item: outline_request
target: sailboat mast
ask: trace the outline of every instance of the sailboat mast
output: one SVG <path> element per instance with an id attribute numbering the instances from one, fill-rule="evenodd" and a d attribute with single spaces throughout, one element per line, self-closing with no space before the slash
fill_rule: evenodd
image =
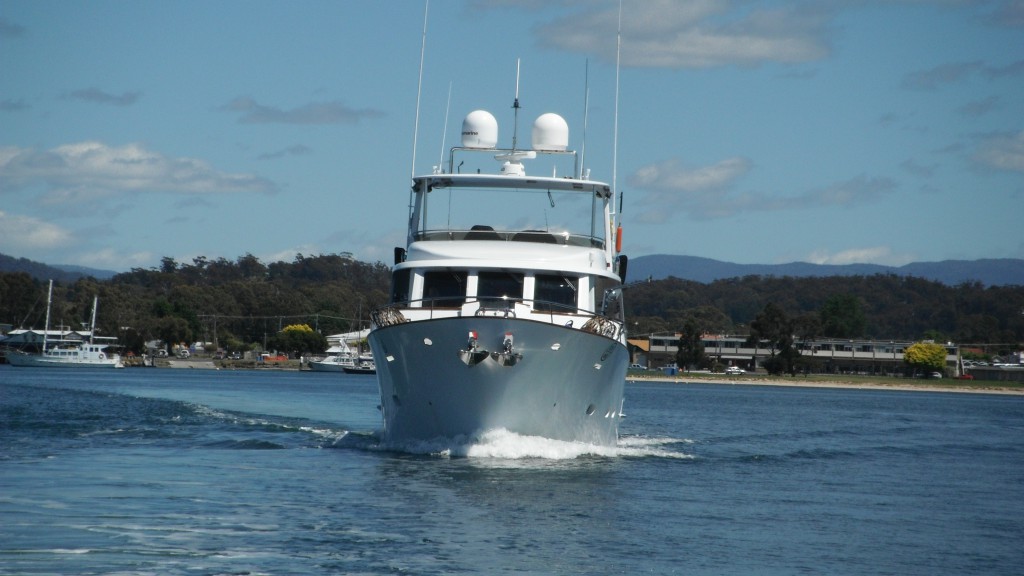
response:
<path id="1" fill-rule="evenodd" d="M 45 321 L 45 325 L 43 338 L 42 353 L 45 354 L 47 347 L 47 343 L 50 320 L 50 316 L 52 299 L 52 292 L 53 282 L 51 278 L 49 282 L 47 305 L 47 309 Z"/>
<path id="2" fill-rule="evenodd" d="M 94 336 L 95 330 L 97 309 L 98 303 L 98 295 L 94 295 L 94 302 L 92 311 L 89 342 L 94 344 Z"/>

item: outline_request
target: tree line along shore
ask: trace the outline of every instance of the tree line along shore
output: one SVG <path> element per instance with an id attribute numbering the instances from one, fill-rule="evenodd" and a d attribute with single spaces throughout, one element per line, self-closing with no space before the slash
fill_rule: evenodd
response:
<path id="1" fill-rule="evenodd" d="M 250 253 L 235 259 L 197 257 L 187 264 L 165 257 L 157 268 L 131 270 L 106 280 L 87 278 L 55 284 L 51 325 L 76 327 L 89 320 L 94 295 L 100 300 L 96 332 L 118 338 L 124 350 L 144 355 L 146 342 L 209 342 L 224 350 L 268 350 L 287 326 L 305 325 L 321 336 L 367 327 L 370 310 L 388 303 L 390 292 L 390 264 L 361 262 L 344 253 L 309 256 L 297 254 L 291 262 L 264 263 Z M 1024 286 L 985 286 L 976 282 L 953 286 L 918 278 L 882 274 L 868 276 L 839 276 L 808 278 L 752 276 L 702 283 L 675 278 L 635 282 L 627 277 L 626 318 L 630 334 L 682 333 L 687 323 L 706 333 L 745 334 L 770 305 L 783 314 L 797 336 L 952 341 L 982 358 L 1024 349 Z M 22 272 L 4 272 L 0 274 L 0 323 L 16 328 L 42 328 L 46 305 L 46 281 Z M 323 352 L 316 350 L 286 350 L 297 354 Z"/>

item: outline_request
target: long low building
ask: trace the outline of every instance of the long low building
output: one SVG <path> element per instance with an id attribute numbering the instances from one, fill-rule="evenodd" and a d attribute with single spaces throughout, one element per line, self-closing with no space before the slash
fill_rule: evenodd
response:
<path id="1" fill-rule="evenodd" d="M 847 373 L 885 375 L 905 375 L 904 351 L 916 342 L 908 341 L 892 341 L 829 339 L 813 339 L 794 343 L 796 348 L 804 358 L 809 359 L 814 373 Z M 747 337 L 742 335 L 703 335 L 704 353 L 726 366 L 735 366 L 748 371 L 754 371 L 763 367 L 763 362 L 771 356 L 771 351 L 763 341 L 755 347 L 747 343 Z M 674 366 L 680 335 L 653 334 L 644 339 L 630 339 L 637 353 L 634 361 L 652 368 Z M 945 343 L 946 355 L 946 365 L 945 376 L 957 376 L 961 374 L 959 360 L 960 356 L 958 344 Z"/>

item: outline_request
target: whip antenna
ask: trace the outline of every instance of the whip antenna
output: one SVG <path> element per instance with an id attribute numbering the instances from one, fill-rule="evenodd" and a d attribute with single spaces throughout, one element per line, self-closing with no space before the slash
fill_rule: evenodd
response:
<path id="1" fill-rule="evenodd" d="M 612 193 L 618 195 L 617 182 L 617 163 L 618 141 L 618 121 L 619 99 L 619 83 L 620 69 L 621 47 L 622 7 L 622 2 L 620 0 L 619 5 L 617 39 L 616 66 L 615 85 L 615 92 L 613 140 Z"/>
<path id="2" fill-rule="evenodd" d="M 414 128 L 410 177 L 411 179 L 415 177 L 416 149 L 417 148 L 421 93 L 422 89 L 423 68 L 427 28 L 427 19 L 429 7 L 429 0 L 425 0 L 424 20 L 421 44 L 421 50 L 419 67 Z M 411 185 L 409 194 L 408 207 L 408 214 L 411 222 L 414 205 L 414 190 Z M 411 234 L 409 238 L 411 242 Z"/>
<path id="3" fill-rule="evenodd" d="M 520 61 L 517 57 L 516 72 L 516 76 L 515 95 L 513 107 L 514 111 L 514 129 L 512 143 L 512 149 L 514 152 L 517 148 L 518 115 L 518 112 L 520 107 L 519 100 Z"/>
<path id="4" fill-rule="evenodd" d="M 437 172 L 443 172 L 444 157 L 445 149 L 445 143 L 449 116 L 452 88 L 452 84 L 450 80 L 444 123 L 443 128 L 440 155 Z"/>
<path id="5" fill-rule="evenodd" d="M 585 89 L 584 108 L 583 131 L 583 135 L 580 159 L 580 171 L 578 176 L 581 180 L 585 172 L 586 137 L 587 131 L 589 108 L 589 59 L 586 59 L 585 64 Z"/>

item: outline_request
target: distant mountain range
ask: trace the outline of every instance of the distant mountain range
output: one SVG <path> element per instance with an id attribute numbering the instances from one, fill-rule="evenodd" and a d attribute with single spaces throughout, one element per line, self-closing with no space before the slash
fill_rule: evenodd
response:
<path id="1" fill-rule="evenodd" d="M 1024 259 L 947 260 L 939 262 L 916 262 L 897 267 L 871 264 L 825 265 L 802 262 L 769 265 L 755 264 L 735 264 L 702 257 L 670 255 L 652 255 L 636 257 L 628 262 L 628 281 L 633 282 L 650 277 L 655 280 L 672 277 L 706 283 L 721 279 L 754 275 L 784 277 L 865 276 L 880 274 L 917 277 L 937 281 L 950 286 L 976 281 L 986 286 L 1024 285 Z"/>
<path id="2" fill-rule="evenodd" d="M 83 277 L 91 277 L 101 280 L 108 280 L 118 273 L 114 271 L 94 269 L 80 266 L 68 265 L 49 265 L 22 258 L 17 258 L 0 253 L 0 272 L 25 272 L 38 280 L 47 280 L 51 279 L 61 282 L 73 282 Z"/>
<path id="3" fill-rule="evenodd" d="M 672 277 L 706 283 L 721 279 L 754 275 L 784 277 L 867 276 L 878 274 L 891 274 L 929 279 L 953 286 L 966 282 L 979 282 L 986 286 L 1024 285 L 1024 259 L 947 260 L 939 262 L 916 262 L 897 267 L 871 264 L 825 265 L 800 262 L 781 264 L 737 264 L 699 257 L 674 255 L 650 255 L 629 259 L 627 282 L 649 278 L 656 280 Z M 52 279 L 64 282 L 72 282 L 82 277 L 90 276 L 100 280 L 108 280 L 118 272 L 68 265 L 49 265 L 0 254 L 0 272 L 26 272 L 38 280 Z"/>

